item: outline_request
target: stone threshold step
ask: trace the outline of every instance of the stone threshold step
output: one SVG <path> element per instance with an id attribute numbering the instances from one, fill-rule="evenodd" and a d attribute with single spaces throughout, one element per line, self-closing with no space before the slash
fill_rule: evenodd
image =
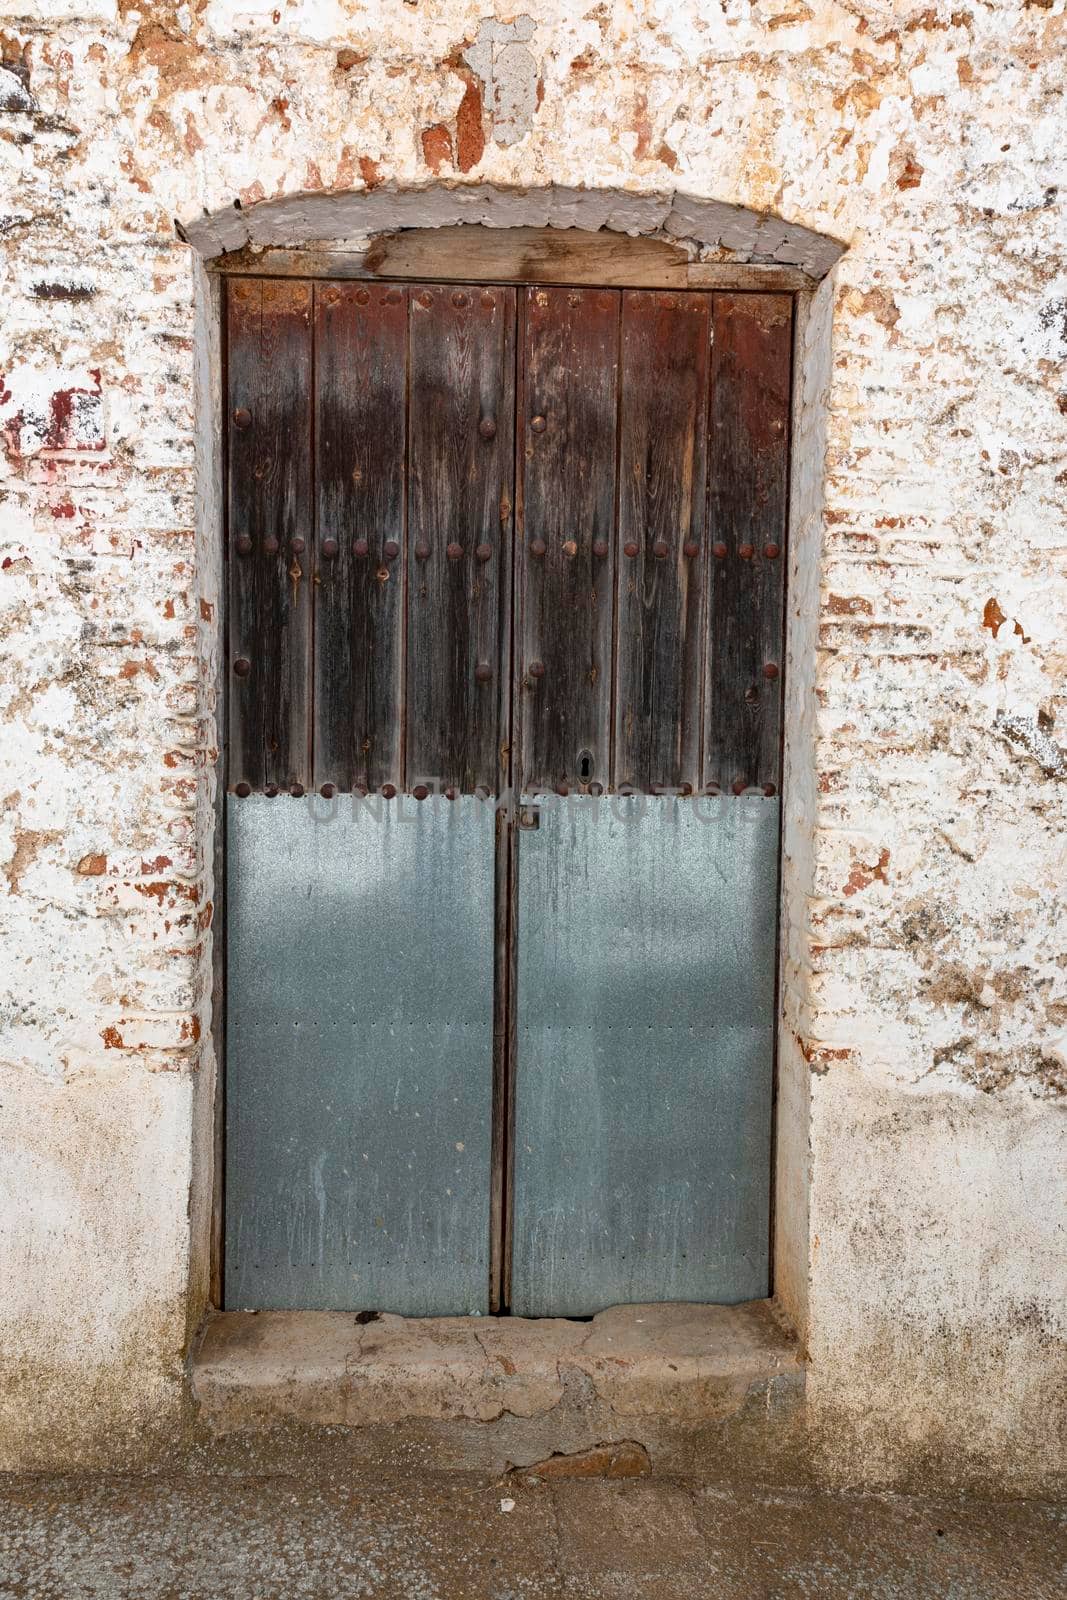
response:
<path id="1" fill-rule="evenodd" d="M 505 1468 L 628 1440 L 656 1450 L 667 1437 L 724 1423 L 757 1401 L 760 1412 L 770 1412 L 772 1398 L 798 1397 L 803 1366 L 796 1343 L 778 1324 L 768 1301 L 729 1307 L 685 1304 L 618 1305 L 585 1322 L 507 1318 L 406 1318 L 391 1314 L 265 1311 L 213 1313 L 191 1360 L 191 1383 L 201 1425 L 212 1438 L 275 1428 L 385 1430 L 396 1442 L 414 1426 L 423 1445 L 436 1438 L 435 1466 Z"/>

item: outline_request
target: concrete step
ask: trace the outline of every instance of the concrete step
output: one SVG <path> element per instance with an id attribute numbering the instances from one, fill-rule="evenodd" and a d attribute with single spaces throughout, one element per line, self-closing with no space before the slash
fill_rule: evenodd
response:
<path id="1" fill-rule="evenodd" d="M 706 1471 L 708 1449 L 718 1452 L 732 1438 L 732 1456 L 779 1454 L 785 1433 L 791 1434 L 802 1393 L 803 1369 L 798 1348 L 765 1301 L 739 1306 L 637 1305 L 614 1307 L 585 1322 L 507 1318 L 405 1318 L 387 1313 L 231 1312 L 212 1315 L 190 1363 L 200 1434 L 212 1440 L 276 1434 L 284 1455 L 287 1440 L 324 1430 L 358 1435 L 361 1461 L 410 1462 L 413 1445 L 428 1468 L 499 1472 L 592 1453 L 596 1462 L 628 1465 L 606 1475 L 631 1475 L 643 1456 L 599 1447 L 633 1445 L 658 1471 Z"/>

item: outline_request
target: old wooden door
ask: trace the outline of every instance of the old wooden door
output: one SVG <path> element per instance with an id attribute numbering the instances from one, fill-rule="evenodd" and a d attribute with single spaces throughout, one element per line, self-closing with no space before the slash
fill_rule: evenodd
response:
<path id="1" fill-rule="evenodd" d="M 768 1293 L 768 1229 L 791 299 L 782 295 L 230 279 L 227 295 L 229 649 L 227 1094 L 224 1287 L 228 1305 L 581 1315 L 624 1300 L 739 1301 Z"/>

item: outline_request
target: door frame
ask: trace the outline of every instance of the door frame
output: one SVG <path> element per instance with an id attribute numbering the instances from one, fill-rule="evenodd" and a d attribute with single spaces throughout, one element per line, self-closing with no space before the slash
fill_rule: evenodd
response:
<path id="1" fill-rule="evenodd" d="M 212 446 L 216 498 L 227 474 L 224 416 L 226 353 L 222 325 L 220 281 L 228 276 L 379 281 L 492 282 L 521 287 L 536 285 L 784 293 L 793 298 L 793 354 L 787 473 L 787 567 L 784 577 L 786 667 L 782 727 L 782 826 L 778 856 L 778 942 L 775 969 L 769 1216 L 771 1297 L 778 1296 L 779 1189 L 790 1174 L 782 1173 L 779 1145 L 779 1061 L 782 996 L 783 900 L 783 849 L 790 768 L 788 757 L 791 610 L 790 577 L 795 565 L 796 504 L 794 458 L 802 379 L 801 359 L 819 283 L 795 266 L 693 261 L 681 245 L 654 238 L 568 229 L 467 225 L 407 229 L 373 239 L 367 249 L 245 247 L 205 262 L 215 361 L 210 381 Z M 215 1048 L 216 1082 L 214 1099 L 208 1303 L 217 1310 L 222 1307 L 226 1082 L 225 1039 L 227 992 L 225 875 L 229 679 L 222 651 L 216 653 L 215 700 L 218 735 L 214 813 L 211 1022 Z M 508 1172 L 507 1148 L 513 1109 L 499 1100 L 506 1093 L 504 1075 L 494 1059 L 492 1211 L 503 1208 Z M 515 948 L 510 928 L 499 917 L 495 933 L 496 993 L 493 1030 L 514 1023 L 508 953 Z M 217 566 L 226 540 L 226 498 L 222 494 L 207 532 L 219 546 L 213 561 Z M 216 636 L 226 639 L 225 583 L 217 588 Z M 515 850 L 497 850 L 498 870 L 514 875 Z M 492 1233 L 496 1254 L 508 1259 L 510 1241 L 497 1226 Z M 514 907 L 514 882 L 496 901 L 497 906 Z M 502 1282 L 503 1262 L 493 1260 L 490 1281 Z M 793 1292 L 787 1309 L 799 1320 Z M 497 828 L 508 824 L 498 813 Z"/>

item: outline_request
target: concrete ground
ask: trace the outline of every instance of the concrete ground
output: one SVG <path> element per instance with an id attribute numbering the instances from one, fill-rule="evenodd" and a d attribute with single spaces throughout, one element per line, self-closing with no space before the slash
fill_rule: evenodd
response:
<path id="1" fill-rule="evenodd" d="M 892 1497 L 711 1489 L 671 1480 L 543 1482 L 534 1486 L 458 1476 L 401 1479 L 188 1477 L 0 1477 L 0 1595 L 40 1600 L 120 1597 L 124 1600 L 334 1600 L 538 1600 L 556 1596 L 582 1600 L 763 1600 L 809 1596 L 824 1600 L 1061 1600 L 1067 1591 L 1065 1514 L 1038 1503 L 934 1502 Z"/>

